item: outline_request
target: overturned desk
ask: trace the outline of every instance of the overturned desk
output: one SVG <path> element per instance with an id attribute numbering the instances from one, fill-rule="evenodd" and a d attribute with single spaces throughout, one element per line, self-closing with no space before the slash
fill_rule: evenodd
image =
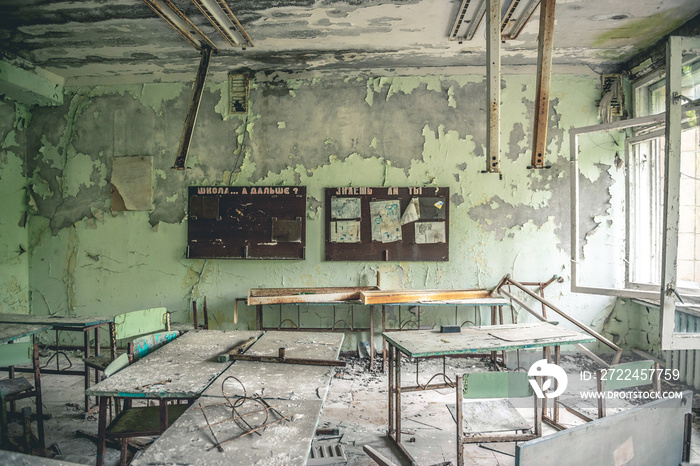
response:
<path id="1" fill-rule="evenodd" d="M 255 362 L 238 360 L 233 363 L 172 426 L 141 455 L 133 460 L 132 465 L 170 464 L 174 463 L 206 465 L 256 464 L 305 465 L 333 372 L 333 366 L 287 364 L 278 362 Z M 331 333 L 270 331 L 265 333 L 244 355 L 249 356 L 277 356 L 280 348 L 285 348 L 286 357 L 298 359 L 309 358 L 332 361 L 339 355 L 344 335 Z M 233 415 L 233 405 L 238 415 Z"/>
<path id="2" fill-rule="evenodd" d="M 389 397 L 388 410 L 388 436 L 402 453 L 413 464 L 417 464 L 401 441 L 401 394 L 407 392 L 455 388 L 455 382 L 443 372 L 443 383 L 409 386 L 401 386 L 401 354 L 416 359 L 439 356 L 445 357 L 472 353 L 537 348 L 554 347 L 555 363 L 558 363 L 560 345 L 592 342 L 596 339 L 585 334 L 557 327 L 548 323 L 539 322 L 533 323 L 486 326 L 462 329 L 461 333 L 441 333 L 437 331 L 425 331 L 382 333 L 389 346 L 389 363 L 388 386 Z M 458 406 L 457 426 L 458 454 L 458 465 L 462 465 L 461 458 L 461 410 Z"/>
<path id="3" fill-rule="evenodd" d="M 72 316 L 40 315 L 0 313 L 0 323 L 28 324 L 49 325 L 56 333 L 56 369 L 42 368 L 43 374 L 80 375 L 84 377 L 84 386 L 86 391 L 90 385 L 89 367 L 80 370 L 60 369 L 59 364 L 59 348 L 58 331 L 83 332 L 83 343 L 82 347 L 85 357 L 91 357 L 91 348 L 89 342 L 90 331 L 94 331 L 94 349 L 95 355 L 100 355 L 100 346 L 99 329 L 104 326 L 109 326 L 110 332 L 110 350 L 113 358 L 116 354 L 116 342 L 114 334 L 114 317 Z M 89 411 L 89 397 L 85 395 L 85 411 Z"/>
<path id="4" fill-rule="evenodd" d="M 275 330 L 313 332 L 370 332 L 370 368 L 374 360 L 374 309 L 370 305 L 369 312 L 369 327 L 355 327 L 355 311 L 354 306 L 364 306 L 360 299 L 361 292 L 379 290 L 373 286 L 364 287 L 323 287 L 301 288 L 262 288 L 250 289 L 247 300 L 248 306 L 256 306 L 256 330 Z M 302 327 L 300 305 L 324 306 L 326 310 L 331 308 L 332 320 L 332 326 L 323 328 Z M 279 305 L 279 324 L 275 327 L 264 326 L 264 307 L 272 305 Z M 297 317 L 296 322 L 282 318 L 282 306 L 289 304 L 297 307 Z M 349 321 L 336 319 L 336 306 L 351 306 L 351 314 Z M 287 322 L 293 327 L 282 328 L 282 325 Z"/>

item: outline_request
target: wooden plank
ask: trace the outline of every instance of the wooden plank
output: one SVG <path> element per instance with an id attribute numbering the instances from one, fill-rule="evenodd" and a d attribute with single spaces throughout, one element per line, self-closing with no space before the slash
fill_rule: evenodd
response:
<path id="1" fill-rule="evenodd" d="M 405 332 L 386 332 L 382 334 L 387 341 L 398 348 L 405 354 L 411 357 L 419 357 L 449 355 L 543 347 L 570 344 L 592 342 L 596 339 L 586 334 L 575 332 L 572 336 L 558 337 L 551 337 L 551 329 L 556 327 L 550 324 L 542 322 L 519 324 L 464 328 L 461 333 L 445 334 L 433 330 Z M 493 336 L 490 332 L 500 329 L 516 329 L 521 328 L 531 334 L 532 339 L 509 342 Z M 537 337 L 536 328 L 544 329 L 542 338 Z"/>
<path id="2" fill-rule="evenodd" d="M 378 290 L 378 287 L 369 286 L 365 287 L 320 287 L 298 288 L 264 288 L 250 289 L 248 297 L 248 305 L 286 304 L 307 303 L 330 303 L 354 301 L 359 303 L 360 297 L 360 292 Z"/>
<path id="3" fill-rule="evenodd" d="M 366 305 L 371 304 L 389 304 L 412 303 L 420 304 L 434 302 L 438 302 L 446 304 L 455 304 L 455 301 L 466 301 L 472 299 L 483 299 L 492 297 L 492 291 L 484 289 L 471 289 L 467 290 L 403 290 L 385 291 L 381 290 L 371 291 L 361 291 L 360 296 L 361 302 Z"/>
<path id="4" fill-rule="evenodd" d="M 562 458 L 566 458 L 566 466 L 579 466 L 625 464 L 673 465 L 680 464 L 682 459 L 684 422 L 685 414 L 690 413 L 692 409 L 692 391 L 684 391 L 682 399 L 666 399 L 654 401 L 644 405 L 540 438 L 516 445 L 516 466 L 553 466 L 562 464 Z M 624 461 L 623 457 L 628 457 L 631 452 L 635 461 Z"/>
<path id="5" fill-rule="evenodd" d="M 373 460 L 380 466 L 397 466 L 393 462 L 381 454 L 371 447 L 367 445 L 363 445 L 363 451 Z"/>
<path id="6" fill-rule="evenodd" d="M 531 163 L 532 168 L 545 168 L 545 157 L 547 141 L 547 132 L 549 120 L 549 103 L 553 46 L 553 39 L 555 15 L 555 0 L 542 0 L 540 4 L 540 15 L 538 49 L 538 66 L 537 70 L 536 107 L 534 123 L 533 148 Z"/>

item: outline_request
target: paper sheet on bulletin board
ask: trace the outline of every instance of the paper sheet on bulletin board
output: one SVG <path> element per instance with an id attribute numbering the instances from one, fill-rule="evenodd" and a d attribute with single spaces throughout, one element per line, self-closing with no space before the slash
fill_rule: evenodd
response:
<path id="1" fill-rule="evenodd" d="M 326 218 L 325 259 L 331 261 L 352 261 L 356 260 L 373 261 L 449 261 L 449 188 L 423 187 L 416 188 L 402 187 L 348 187 L 344 188 L 326 188 L 325 205 Z"/>

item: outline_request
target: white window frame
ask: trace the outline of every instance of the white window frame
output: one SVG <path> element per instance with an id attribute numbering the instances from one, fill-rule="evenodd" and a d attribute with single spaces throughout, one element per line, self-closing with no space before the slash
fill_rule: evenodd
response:
<path id="1" fill-rule="evenodd" d="M 662 350 L 700 349 L 700 333 L 680 333 L 674 331 L 676 310 L 695 306 L 679 305 L 676 288 L 680 186 L 681 134 L 686 110 L 696 108 L 697 101 L 689 106 L 681 99 L 682 59 L 684 51 L 700 50 L 700 37 L 671 37 L 667 44 L 666 57 L 666 111 L 658 114 L 610 123 L 570 129 L 571 229 L 571 292 L 586 293 L 660 301 L 660 340 Z M 641 286 L 629 282 L 629 265 L 626 266 L 625 288 L 607 288 L 586 286 L 580 283 L 577 265 L 580 261 L 579 194 L 578 136 L 597 132 L 620 130 L 633 127 L 663 125 L 665 140 L 664 167 L 664 187 L 663 228 L 660 286 Z M 629 218 L 626 218 L 626 230 L 629 238 Z M 628 158 L 628 141 L 624 152 Z M 626 202 L 629 202 L 629 189 Z"/>
<path id="2" fill-rule="evenodd" d="M 666 49 L 666 100 L 665 123 L 665 146 L 664 211 L 663 221 L 662 264 L 660 295 L 660 337 L 662 350 L 700 349 L 700 333 L 683 333 L 675 332 L 675 322 L 677 293 L 676 289 L 679 217 L 681 162 L 681 137 L 683 113 L 683 101 L 681 97 L 682 71 L 682 59 L 684 51 L 696 50 L 700 52 L 700 37 L 669 37 Z"/>

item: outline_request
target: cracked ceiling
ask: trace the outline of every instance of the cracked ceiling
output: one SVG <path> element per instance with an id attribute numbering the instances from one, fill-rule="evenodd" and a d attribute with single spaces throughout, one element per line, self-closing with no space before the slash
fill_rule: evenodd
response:
<path id="1" fill-rule="evenodd" d="M 264 0 L 245 1 L 227 0 L 230 6 L 256 45 L 243 50 L 226 45 L 221 37 L 189 0 L 173 0 L 220 49 L 211 64 L 210 72 L 247 71 L 275 71 L 396 70 L 408 68 L 476 66 L 485 65 L 484 24 L 480 26 L 473 40 L 460 43 L 447 39 L 461 2 L 457 0 Z M 7 59 L 18 58 L 63 77 L 67 86 L 127 79 L 135 81 L 174 81 L 194 74 L 200 53 L 174 31 L 141 0 L 4 0 L 0 5 L 0 48 Z M 598 72 L 610 71 L 699 14 L 700 2 L 691 0 L 557 0 L 553 66 L 574 65 L 588 65 Z M 503 67 L 537 64 L 538 9 L 519 37 L 502 45 Z"/>

